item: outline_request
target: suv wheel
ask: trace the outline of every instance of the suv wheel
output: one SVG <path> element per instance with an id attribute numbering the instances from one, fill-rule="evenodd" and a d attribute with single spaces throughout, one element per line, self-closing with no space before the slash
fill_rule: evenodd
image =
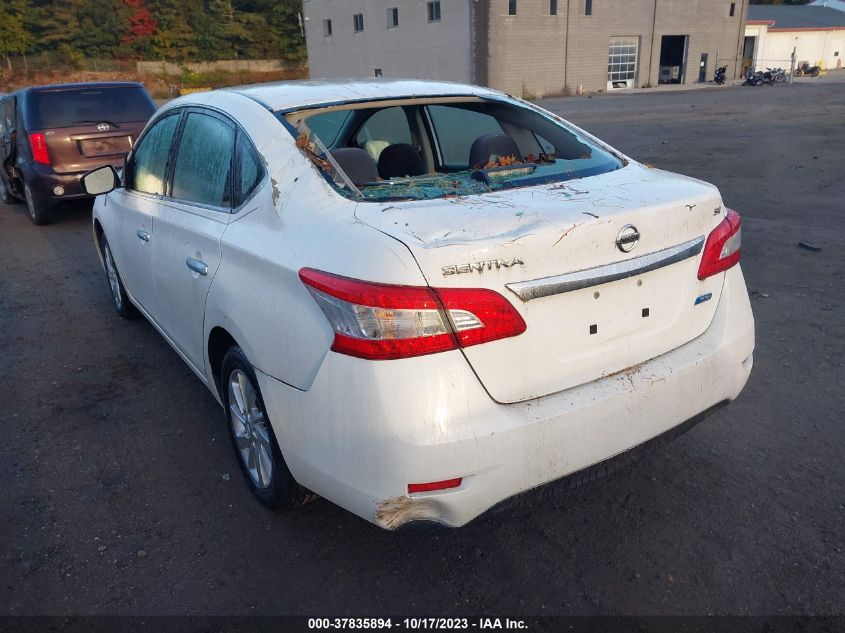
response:
<path id="1" fill-rule="evenodd" d="M 291 474 L 281 453 L 264 405 L 252 365 L 238 346 L 232 346 L 224 357 L 221 375 L 222 395 L 231 441 L 244 478 L 253 494 L 261 503 L 272 509 L 285 510 L 302 504 L 310 499 L 311 493 L 296 482 Z"/>
<path id="2" fill-rule="evenodd" d="M 122 281 L 116 267 L 107 239 L 102 235 L 102 251 L 106 274 L 112 294 L 115 308 L 118 314 L 125 319 L 135 319 L 138 315 L 137 310 L 127 297 Z"/>
<path id="3" fill-rule="evenodd" d="M 28 183 L 25 183 L 24 188 L 25 198 L 31 221 L 37 225 L 44 225 L 49 224 L 53 221 L 54 211 L 54 207 L 41 201 L 32 191 Z"/>

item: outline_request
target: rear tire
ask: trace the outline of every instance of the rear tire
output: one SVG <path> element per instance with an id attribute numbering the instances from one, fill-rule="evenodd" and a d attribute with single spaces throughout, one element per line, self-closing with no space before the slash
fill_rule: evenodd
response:
<path id="1" fill-rule="evenodd" d="M 254 496 L 266 507 L 276 510 L 287 510 L 303 504 L 312 498 L 312 493 L 297 483 L 290 472 L 280 450 L 265 408 L 253 367 L 239 346 L 233 346 L 227 352 L 223 361 L 220 379 L 223 403 L 231 442 L 244 479 Z"/>
<path id="2" fill-rule="evenodd" d="M 113 304 L 117 313 L 123 318 L 130 320 L 137 318 L 139 314 L 135 307 L 128 298 L 121 278 L 117 270 L 115 262 L 108 242 L 104 234 L 101 238 L 102 247 L 101 247 L 106 275 L 113 298 Z"/>
<path id="3" fill-rule="evenodd" d="M 24 183 L 24 189 L 25 197 L 30 219 L 34 224 L 40 226 L 52 223 L 54 219 L 54 207 L 41 201 L 32 191 L 28 183 Z"/>

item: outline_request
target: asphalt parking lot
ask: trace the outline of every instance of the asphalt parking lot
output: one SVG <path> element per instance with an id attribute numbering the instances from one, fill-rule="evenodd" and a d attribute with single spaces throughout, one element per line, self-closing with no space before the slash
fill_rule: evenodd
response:
<path id="1" fill-rule="evenodd" d="M 119 320 L 92 245 L 89 213 L 83 208 L 67 209 L 51 227 L 32 226 L 21 206 L 0 206 L 0 397 L 4 435 L 0 458 L 2 520 L 0 524 L 0 614 L 429 614 L 842 614 L 845 591 L 845 434 L 843 397 L 845 345 L 845 177 L 845 85 L 829 82 L 769 88 L 738 88 L 548 100 L 542 103 L 640 160 L 716 183 L 726 203 L 743 213 L 743 264 L 757 323 L 757 349 L 750 381 L 740 398 L 673 443 L 612 476 L 507 513 L 484 517 L 460 530 L 390 534 L 322 500 L 285 516 L 266 511 L 248 495 L 229 445 L 222 413 L 208 392 L 147 322 Z M 819 252 L 800 248 L 799 241 L 822 247 Z"/>

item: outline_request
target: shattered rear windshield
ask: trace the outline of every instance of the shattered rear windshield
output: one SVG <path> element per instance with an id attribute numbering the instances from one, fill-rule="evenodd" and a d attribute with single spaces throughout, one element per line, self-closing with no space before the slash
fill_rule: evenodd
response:
<path id="1" fill-rule="evenodd" d="M 467 97 L 399 100 L 371 104 L 359 103 L 293 112 L 285 116 L 298 146 L 340 194 L 350 198 L 368 201 L 429 199 L 480 194 L 510 188 L 569 180 L 613 171 L 624 166 L 620 159 L 566 126 L 530 108 L 503 101 Z"/>

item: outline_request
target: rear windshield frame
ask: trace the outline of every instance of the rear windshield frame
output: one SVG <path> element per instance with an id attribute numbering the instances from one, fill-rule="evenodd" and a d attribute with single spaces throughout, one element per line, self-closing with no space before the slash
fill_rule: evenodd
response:
<path id="1" fill-rule="evenodd" d="M 333 160 L 326 161 L 339 170 L 341 180 L 345 180 L 347 186 L 338 183 L 336 178 L 310 159 L 314 167 L 341 197 L 362 202 L 373 202 L 406 201 L 469 196 L 516 188 L 535 186 L 543 184 L 566 182 L 625 168 L 630 162 L 629 158 L 596 137 L 531 103 L 513 97 L 470 94 L 452 94 L 446 95 L 402 96 L 379 98 L 369 98 L 311 104 L 274 111 L 276 116 L 297 142 L 300 138 L 302 124 L 308 117 L 300 120 L 297 128 L 291 122 L 296 120 L 295 115 L 303 113 L 317 114 L 319 110 L 332 110 L 379 109 L 389 107 L 392 101 L 398 105 L 409 105 L 421 107 L 447 102 L 457 104 L 475 102 L 527 110 L 571 135 L 580 142 L 585 143 L 607 154 L 618 162 L 617 166 L 607 169 L 601 167 L 584 169 L 569 177 L 557 175 L 531 178 L 523 182 L 484 191 L 470 191 L 459 193 L 444 191 L 442 195 L 431 197 L 416 197 L 412 195 L 389 195 L 374 197 L 363 196 L 359 190 L 339 168 Z M 434 178 L 445 173 L 416 177 L 420 179 Z M 307 159 L 310 153 L 299 147 Z M 347 117 L 342 128 L 346 128 L 350 117 Z M 432 134 L 434 144 L 438 142 L 436 134 Z"/>

